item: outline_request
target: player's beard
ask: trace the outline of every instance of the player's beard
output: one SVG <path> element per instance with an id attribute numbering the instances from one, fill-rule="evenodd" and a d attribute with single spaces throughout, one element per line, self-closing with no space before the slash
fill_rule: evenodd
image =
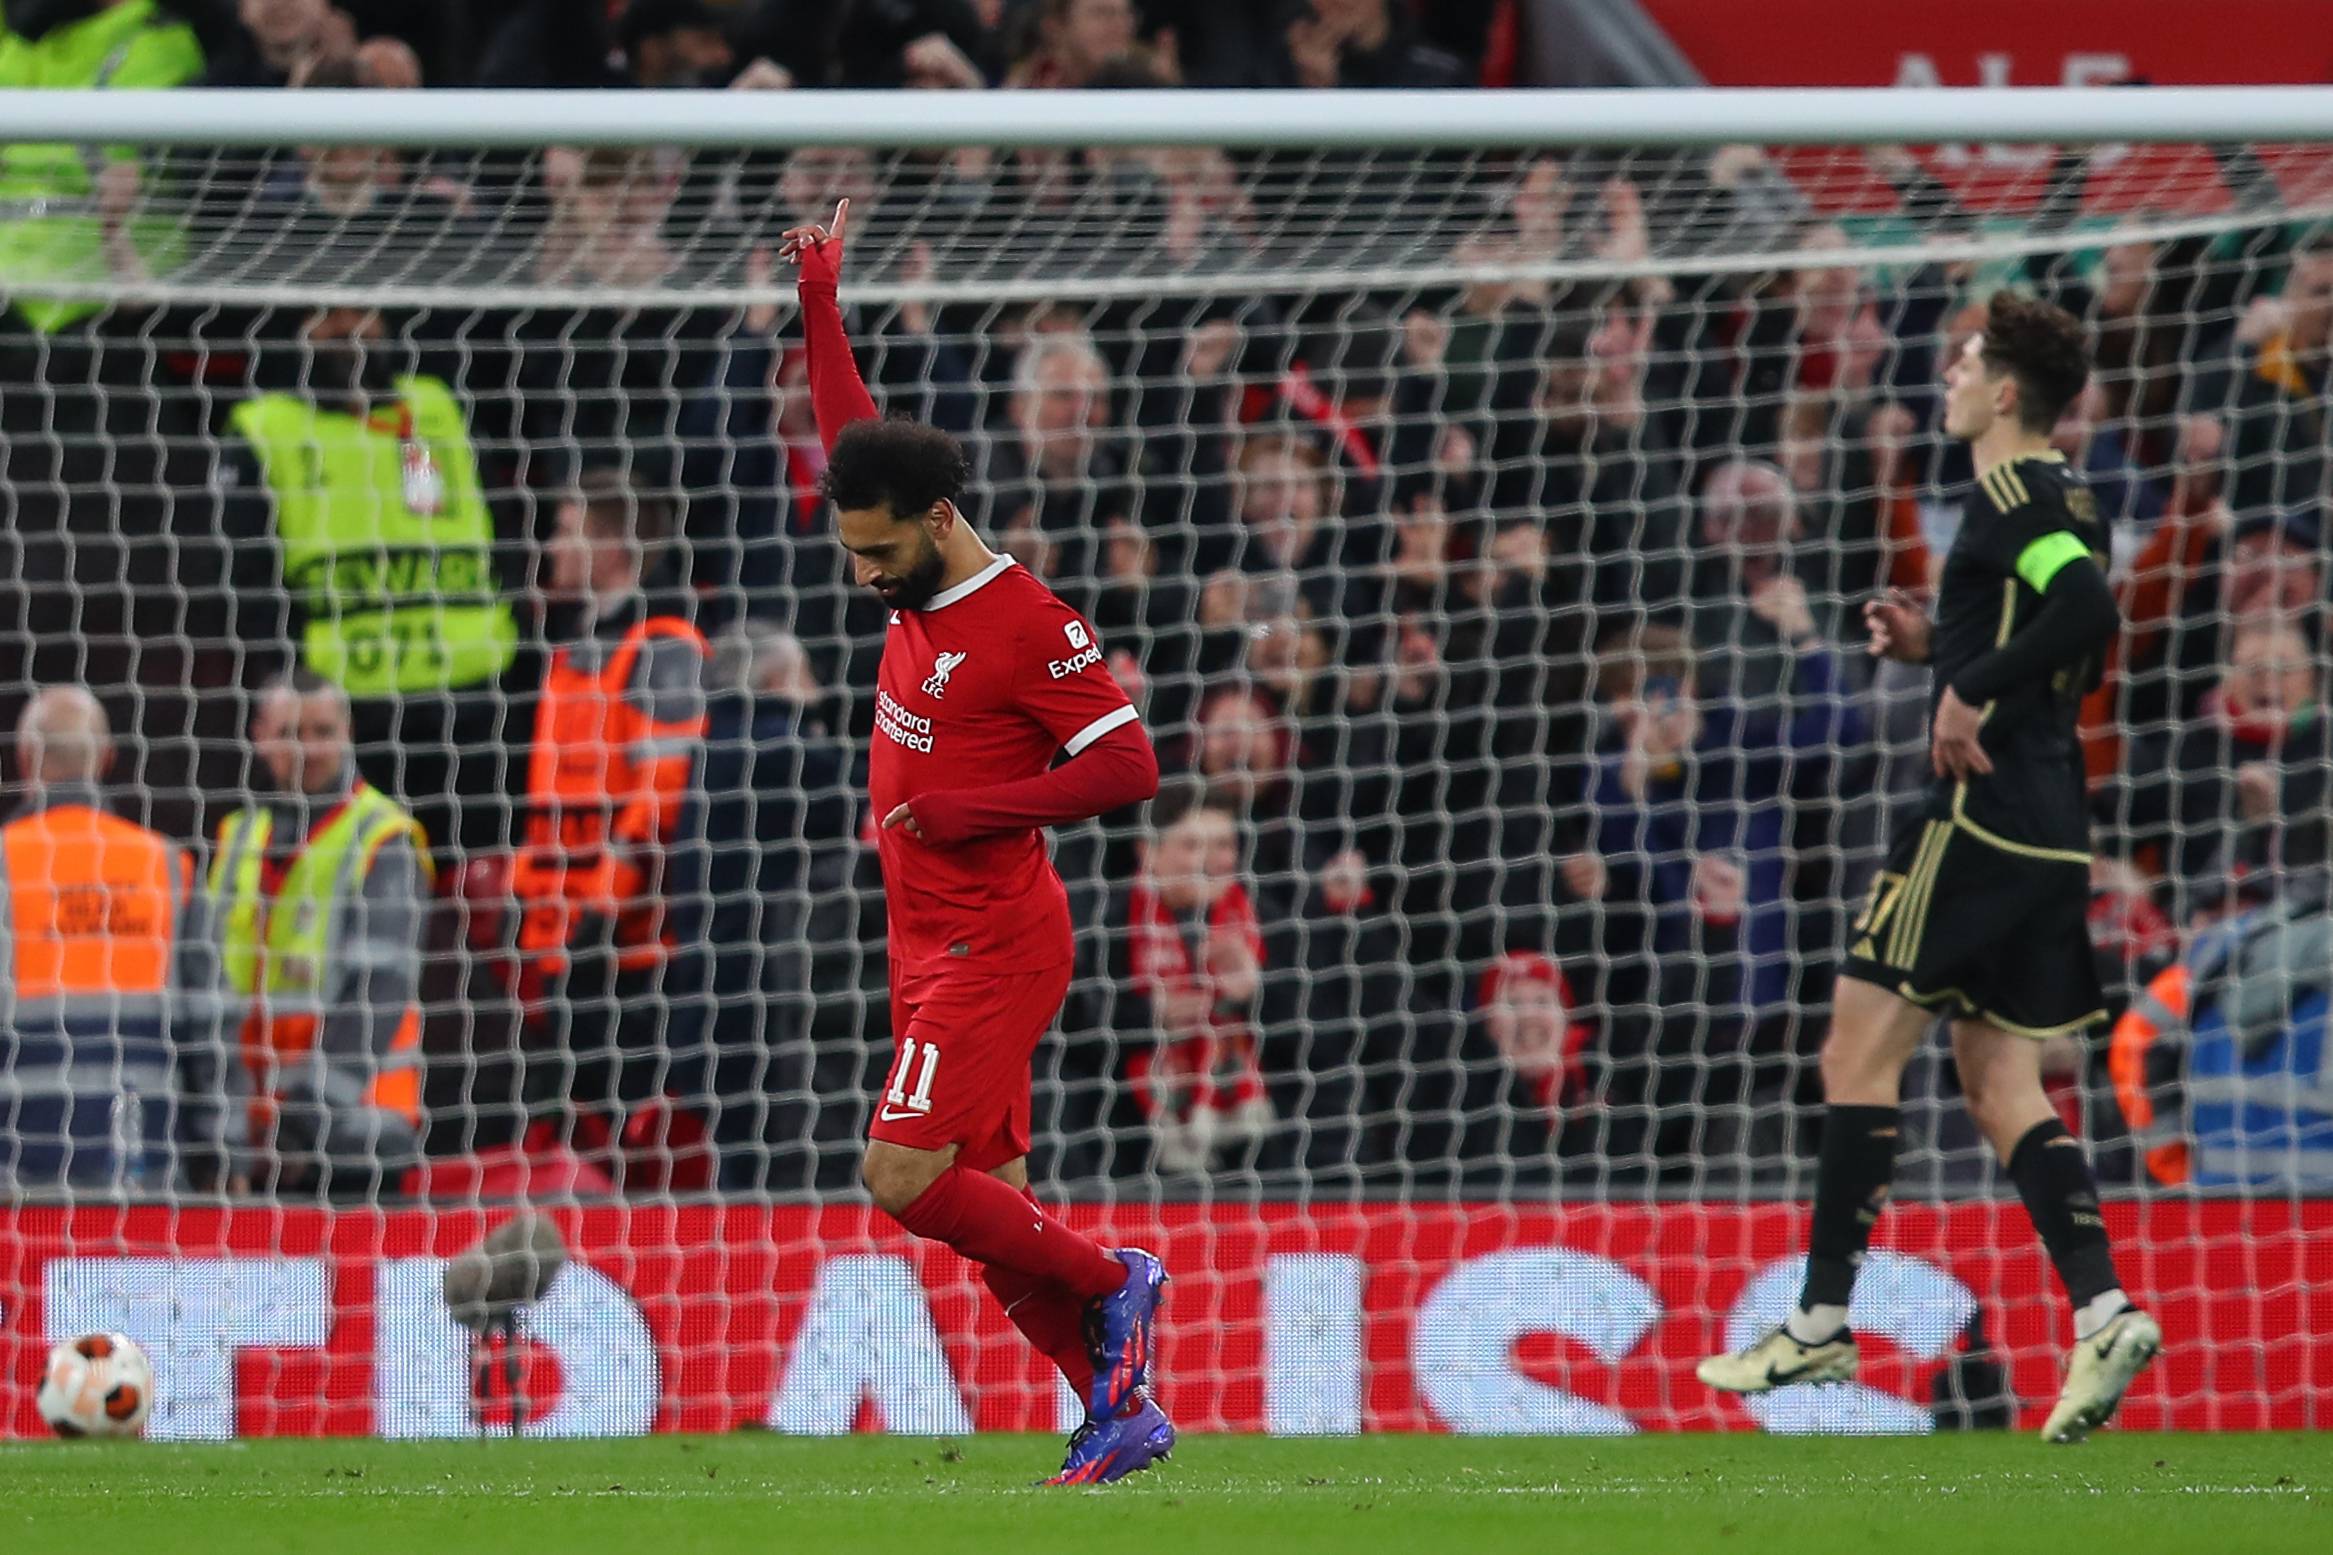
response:
<path id="1" fill-rule="evenodd" d="M 893 581 L 891 593 L 883 598 L 889 608 L 913 610 L 923 608 L 940 590 L 945 568 L 945 561 L 938 547 L 927 534 L 924 552 L 907 572 Z"/>

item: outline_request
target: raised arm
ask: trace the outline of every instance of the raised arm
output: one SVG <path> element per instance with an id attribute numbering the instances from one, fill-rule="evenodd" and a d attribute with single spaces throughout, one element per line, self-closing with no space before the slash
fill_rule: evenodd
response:
<path id="1" fill-rule="evenodd" d="M 840 200 L 830 229 L 806 225 L 785 232 L 779 256 L 798 264 L 798 295 L 805 336 L 809 383 L 821 442 L 830 453 L 843 429 L 855 421 L 877 418 L 878 410 L 859 373 L 839 307 L 839 278 L 849 200 Z"/>

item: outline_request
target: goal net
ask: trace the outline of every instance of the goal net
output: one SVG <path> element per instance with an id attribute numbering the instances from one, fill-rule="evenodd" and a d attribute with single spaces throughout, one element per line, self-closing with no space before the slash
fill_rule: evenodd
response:
<path id="1" fill-rule="evenodd" d="M 788 100 L 652 132 L 619 97 L 468 116 L 418 93 L 361 145 L 298 94 L 206 96 L 201 132 L 94 127 L 0 208 L 0 666 L 34 819 L 102 799 L 178 847 L 175 969 L 147 924 L 138 974 L 38 960 L 75 907 L 13 830 L 0 1102 L 0 1434 L 28 1433 L 46 1343 L 100 1327 L 138 1337 L 160 1367 L 155 1436 L 507 1429 L 512 1360 L 528 1432 L 1051 1428 L 1076 1410 L 953 1255 L 910 1243 L 855 1186 L 871 1109 L 919 1081 L 894 1069 L 881 890 L 863 784 L 886 617 L 832 539 L 781 231 L 851 204 L 844 304 L 876 401 L 961 439 L 978 530 L 1083 611 L 1162 755 L 1158 804 L 1056 834 L 1080 958 L 1058 1033 L 1037 1054 L 1031 1177 L 1073 1222 L 1160 1249 L 1176 1272 L 1163 1398 L 1186 1428 L 1284 1431 L 1922 1430 L 2013 1418 L 2052 1396 L 2064 1321 L 2054 1281 L 1934 1039 L 1908 1073 L 1900 1173 L 1851 1317 L 1871 1353 L 1861 1385 L 1721 1404 L 1690 1365 L 1780 1316 L 1796 1288 L 1832 981 L 1887 834 L 1927 783 L 1926 676 L 1865 655 L 1861 604 L 1934 586 L 1973 480 L 1940 424 L 1941 371 L 1997 288 L 2038 291 L 2089 324 L 2097 372 L 2053 439 L 2109 516 L 2127 631 L 2086 719 L 2096 834 L 2094 942 L 2115 1020 L 2045 1044 L 2053 1097 L 2096 1161 L 2126 1278 L 2173 1338 L 2124 1418 L 2136 1427 L 2323 1427 L 2333 1390 L 2333 1087 L 2327 1058 L 2326 365 L 2333 348 L 2333 156 L 2313 140 L 2171 143 L 2183 94 L 2103 94 L 2048 144 L 1992 97 L 1943 145 L 1826 144 L 1773 98 L 1643 98 L 1632 145 L 1590 103 L 1471 102 L 1499 126 L 1462 146 L 1417 98 L 1068 97 L 1049 132 L 990 99 L 848 143 Z M 523 1206 L 559 1230 L 571 1259 L 478 1374 L 446 1271 Z M 112 732 L 104 753 L 59 686 L 93 692 Z"/>

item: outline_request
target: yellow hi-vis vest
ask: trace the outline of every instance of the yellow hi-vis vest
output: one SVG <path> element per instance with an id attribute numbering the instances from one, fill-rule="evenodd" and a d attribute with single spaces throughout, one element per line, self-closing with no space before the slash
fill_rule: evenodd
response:
<path id="1" fill-rule="evenodd" d="M 111 279 L 95 204 L 95 175 L 106 163 L 132 160 L 136 154 L 130 146 L 92 147 L 68 143 L 19 142 L 0 147 L 0 292 L 29 324 L 46 335 L 100 310 L 100 301 L 36 295 L 40 283 L 106 284 Z M 0 26 L 0 89 L 145 89 L 181 86 L 201 75 L 205 60 L 193 31 L 182 23 L 157 14 L 153 0 L 132 0 L 29 39 Z M 176 219 L 142 214 L 131 219 L 130 240 L 151 270 L 166 270 L 176 262 L 183 238 Z M 165 207 L 147 191 L 146 211 Z"/>
<path id="2" fill-rule="evenodd" d="M 313 1049 L 342 969 L 332 965 L 334 925 L 342 909 L 359 895 L 363 880 L 382 846 L 397 835 L 409 836 L 426 872 L 429 866 L 424 829 L 401 805 L 361 781 L 341 809 L 311 836 L 287 868 L 272 898 L 266 890 L 262 868 L 273 820 L 264 810 L 240 810 L 221 824 L 208 882 L 221 916 L 222 971 L 232 992 L 250 1002 L 241 1030 L 243 1055 L 264 1090 L 271 1067 L 298 1062 Z M 368 1060 L 374 1068 L 365 1101 L 416 1119 L 419 1114 L 420 1011 L 407 1010 L 387 1053 L 330 1055 L 338 1060 Z"/>
<path id="3" fill-rule="evenodd" d="M 360 417 L 285 394 L 265 394 L 236 407 L 231 422 L 257 454 L 274 505 L 285 583 L 304 607 L 303 664 L 360 698 L 482 686 L 501 674 L 514 656 L 517 634 L 509 608 L 498 596 L 492 569 L 493 523 L 481 492 L 474 446 L 451 390 L 436 378 L 399 378 L 399 400 Z"/>

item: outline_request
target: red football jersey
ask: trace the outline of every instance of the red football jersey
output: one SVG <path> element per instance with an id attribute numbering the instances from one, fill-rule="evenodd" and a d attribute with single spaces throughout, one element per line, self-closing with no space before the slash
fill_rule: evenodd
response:
<path id="1" fill-rule="evenodd" d="M 899 805 L 927 792 L 981 788 L 1042 775 L 1064 750 L 1073 756 L 1138 715 L 1105 666 L 1098 639 L 1087 622 L 1012 558 L 1000 557 L 976 576 L 939 594 L 921 609 L 892 611 L 880 668 L 869 777 L 873 815 L 878 821 Z M 922 971 L 945 963 L 995 971 L 1029 970 L 1062 964 L 1073 956 L 1066 893 L 1036 828 L 939 847 L 894 828 L 879 830 L 892 964 L 898 971 Z"/>

